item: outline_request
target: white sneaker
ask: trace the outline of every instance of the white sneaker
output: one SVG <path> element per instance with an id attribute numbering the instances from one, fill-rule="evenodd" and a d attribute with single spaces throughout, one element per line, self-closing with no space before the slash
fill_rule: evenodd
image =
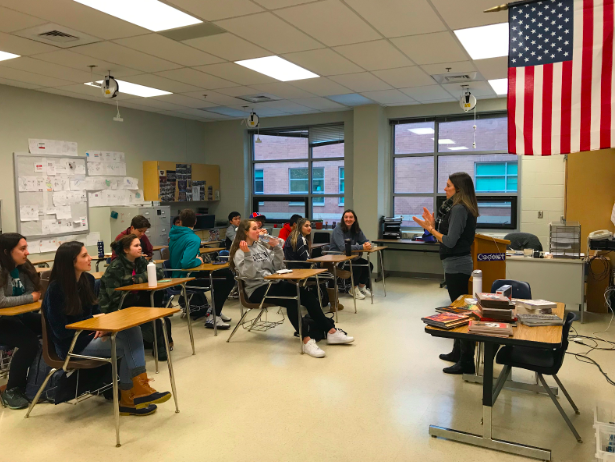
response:
<path id="1" fill-rule="evenodd" d="M 325 351 L 320 348 L 319 348 L 314 339 L 310 339 L 307 344 L 303 344 L 303 352 L 308 355 L 317 358 L 321 358 L 325 357 Z"/>
<path id="2" fill-rule="evenodd" d="M 370 290 L 367 286 L 363 287 L 364 288 L 359 287 L 359 291 L 367 297 L 371 297 L 372 295 L 371 291 Z"/>
<path id="3" fill-rule="evenodd" d="M 222 313 L 221 313 L 219 317 L 220 318 L 226 323 L 230 322 L 233 320 Z M 210 316 L 212 311 L 212 308 L 210 307 L 207 312 L 207 316 Z"/>
<path id="4" fill-rule="evenodd" d="M 350 293 L 352 297 L 353 295 L 355 299 L 361 300 L 365 299 L 365 295 L 356 287 L 352 288 L 351 287 Z"/>
<path id="5" fill-rule="evenodd" d="M 353 342 L 354 338 L 347 335 L 342 329 L 336 328 L 336 332 L 332 334 L 327 332 L 327 344 L 348 344 Z"/>
<path id="6" fill-rule="evenodd" d="M 230 325 L 224 322 L 220 316 L 216 316 L 216 325 L 217 329 L 224 330 L 228 330 L 230 327 Z M 214 327 L 213 321 L 209 315 L 205 323 L 205 327 L 209 329 L 213 329 Z"/>

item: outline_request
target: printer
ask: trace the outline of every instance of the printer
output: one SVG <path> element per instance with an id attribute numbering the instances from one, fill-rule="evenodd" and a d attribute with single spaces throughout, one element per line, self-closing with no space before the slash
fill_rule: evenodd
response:
<path id="1" fill-rule="evenodd" d="M 402 217 L 386 217 L 382 216 L 380 220 L 380 239 L 401 239 L 402 237 L 401 227 L 402 221 Z"/>

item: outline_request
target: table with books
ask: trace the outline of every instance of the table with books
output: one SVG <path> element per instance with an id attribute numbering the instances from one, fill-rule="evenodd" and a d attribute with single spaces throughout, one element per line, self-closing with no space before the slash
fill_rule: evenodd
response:
<path id="1" fill-rule="evenodd" d="M 465 299 L 472 296 L 466 295 L 460 297 L 448 307 L 437 308 L 438 314 L 422 318 L 426 324 L 425 332 L 436 337 L 484 342 L 484 368 L 482 380 L 483 388 L 483 434 L 479 435 L 430 424 L 429 433 L 432 437 L 439 437 L 455 441 L 542 460 L 551 460 L 551 450 L 495 439 L 492 434 L 492 408 L 508 377 L 499 377 L 495 385 L 493 379 L 495 354 L 501 345 L 511 345 L 543 349 L 555 348 L 561 345 L 563 325 L 549 325 L 531 326 L 520 322 L 519 315 L 535 313 L 525 305 L 530 301 L 516 300 L 513 312 L 513 320 L 517 320 L 517 324 L 511 324 L 497 320 L 485 320 L 484 309 L 480 304 L 468 306 Z M 557 303 L 552 313 L 563 321 L 565 304 Z M 548 307 L 538 306 L 536 315 L 545 315 Z M 529 321 L 529 323 L 542 322 L 538 321 Z"/>

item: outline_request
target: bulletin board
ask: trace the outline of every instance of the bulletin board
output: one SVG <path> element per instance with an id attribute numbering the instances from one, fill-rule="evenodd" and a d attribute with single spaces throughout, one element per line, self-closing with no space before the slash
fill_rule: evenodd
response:
<path id="1" fill-rule="evenodd" d="M 50 239 L 54 237 L 87 233 L 89 229 L 89 220 L 88 197 L 86 186 L 87 164 L 85 156 L 47 155 L 34 155 L 27 153 L 14 153 L 14 174 L 17 227 L 19 233 L 27 237 Z"/>

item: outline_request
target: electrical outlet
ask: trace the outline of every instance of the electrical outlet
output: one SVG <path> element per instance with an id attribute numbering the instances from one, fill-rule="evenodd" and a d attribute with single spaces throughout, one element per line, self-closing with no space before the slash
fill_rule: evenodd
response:
<path id="1" fill-rule="evenodd" d="M 541 219 L 543 218 L 543 211 L 538 211 L 538 218 Z"/>

